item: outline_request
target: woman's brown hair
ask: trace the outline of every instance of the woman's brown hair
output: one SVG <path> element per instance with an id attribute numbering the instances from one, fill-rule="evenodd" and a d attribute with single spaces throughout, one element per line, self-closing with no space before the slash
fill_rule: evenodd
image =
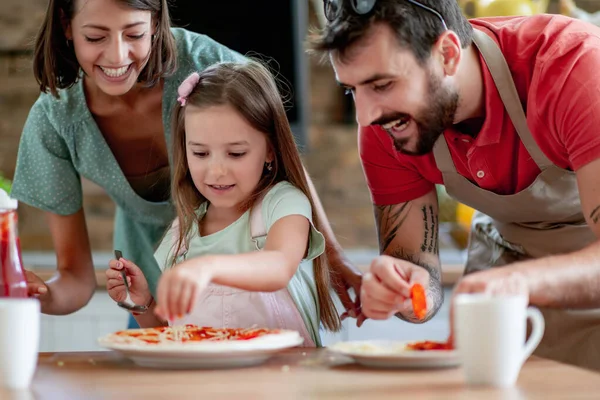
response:
<path id="1" fill-rule="evenodd" d="M 49 0 L 45 18 L 36 37 L 33 64 L 34 75 L 42 92 L 49 92 L 58 98 L 58 90 L 68 88 L 77 82 L 80 77 L 80 68 L 72 44 L 67 39 L 65 33 L 65 27 L 73 18 L 76 8 L 76 2 L 81 0 Z M 177 66 L 177 51 L 175 42 L 170 29 L 171 25 L 168 8 L 167 0 L 114 0 L 119 4 L 132 9 L 151 12 L 156 31 L 153 37 L 149 58 L 144 70 L 140 73 L 139 80 L 149 86 L 153 86 L 163 77 L 172 74 Z"/>
<path id="2" fill-rule="evenodd" d="M 282 99 L 274 79 L 268 69 L 258 62 L 250 61 L 246 63 L 223 63 L 214 65 L 200 73 L 200 78 L 187 100 L 187 106 L 177 105 L 174 111 L 173 122 L 173 166 L 172 195 L 178 215 L 178 241 L 175 245 L 173 254 L 177 255 L 188 243 L 188 236 L 197 218 L 195 211 L 206 200 L 195 187 L 189 171 L 186 153 L 185 122 L 185 108 L 189 105 L 200 108 L 224 105 L 232 107 L 255 129 L 265 134 L 274 157 L 271 170 L 263 169 L 263 175 L 254 191 L 241 206 L 243 211 L 250 209 L 253 204 L 276 183 L 286 180 L 307 195 L 312 207 L 312 218 L 314 226 L 320 231 L 320 224 L 297 147 L 286 115 Z M 330 294 L 329 268 L 323 255 L 316 258 L 313 263 L 321 321 L 328 330 L 337 331 L 341 328 L 341 322 Z"/>

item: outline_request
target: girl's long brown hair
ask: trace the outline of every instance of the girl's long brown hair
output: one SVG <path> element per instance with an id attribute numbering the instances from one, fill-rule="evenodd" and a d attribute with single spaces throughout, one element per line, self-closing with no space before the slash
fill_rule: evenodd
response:
<path id="1" fill-rule="evenodd" d="M 247 210 L 271 187 L 281 181 L 287 181 L 302 191 L 308 198 L 312 207 L 312 218 L 314 226 L 320 231 L 320 222 L 315 210 L 314 203 L 309 191 L 307 180 L 297 147 L 287 118 L 281 96 L 273 77 L 266 67 L 255 61 L 244 63 L 223 63 L 214 65 L 200 73 L 200 79 L 187 100 L 187 105 L 202 108 L 223 105 L 230 105 L 255 129 L 265 134 L 274 156 L 271 172 L 266 170 L 251 196 L 242 205 L 243 212 Z M 177 254 L 188 244 L 188 237 L 196 220 L 196 209 L 206 200 L 195 187 L 188 168 L 184 119 L 185 109 L 178 103 L 175 108 L 173 119 L 173 160 L 174 168 L 172 184 L 172 194 L 178 217 L 178 240 L 174 248 L 174 262 Z M 323 254 L 314 260 L 313 266 L 318 296 L 320 319 L 327 330 L 339 331 L 342 326 L 330 293 L 329 268 Z"/>

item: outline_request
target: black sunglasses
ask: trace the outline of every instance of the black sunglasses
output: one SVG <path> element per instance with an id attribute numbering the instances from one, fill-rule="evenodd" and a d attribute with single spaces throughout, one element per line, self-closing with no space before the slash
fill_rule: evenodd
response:
<path id="1" fill-rule="evenodd" d="M 349 1 L 354 12 L 359 15 L 365 15 L 372 11 L 377 0 L 324 0 L 324 12 L 327 20 L 331 22 L 337 18 L 341 9 L 341 3 L 344 1 Z M 414 0 L 405 0 L 410 3 L 427 11 L 432 13 L 439 18 L 445 30 L 448 29 L 444 18 L 434 9 Z"/>

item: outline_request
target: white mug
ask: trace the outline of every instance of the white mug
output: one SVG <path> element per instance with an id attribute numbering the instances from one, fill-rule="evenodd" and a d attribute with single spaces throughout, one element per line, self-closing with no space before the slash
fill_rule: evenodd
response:
<path id="1" fill-rule="evenodd" d="M 32 298 L 0 298 L 0 386 L 11 389 L 24 389 L 30 385 L 37 365 L 40 330 L 40 305 L 39 300 Z"/>
<path id="2" fill-rule="evenodd" d="M 458 294 L 454 300 L 454 330 L 455 342 L 462 364 L 466 382 L 473 385 L 485 385 L 507 387 L 514 385 L 524 362 L 533 352 L 543 337 L 544 329 L 544 318 L 539 310 L 528 306 L 528 298 L 523 295 L 507 295 L 495 296 L 484 294 Z M 532 332 L 526 343 L 526 323 L 529 318 L 532 323 Z"/>

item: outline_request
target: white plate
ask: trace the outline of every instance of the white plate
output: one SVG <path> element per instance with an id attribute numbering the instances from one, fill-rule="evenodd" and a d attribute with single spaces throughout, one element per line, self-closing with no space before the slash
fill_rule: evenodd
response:
<path id="1" fill-rule="evenodd" d="M 407 350 L 406 346 L 410 341 L 399 342 L 399 341 L 375 341 L 368 341 L 340 342 L 328 347 L 329 351 L 352 358 L 357 363 L 367 367 L 384 368 L 445 368 L 458 366 L 460 362 L 458 354 L 456 350 L 429 350 L 425 351 L 411 350 Z"/>
<path id="2" fill-rule="evenodd" d="M 168 369 L 210 369 L 244 367 L 257 365 L 264 362 L 275 354 L 285 349 L 295 347 L 303 343 L 303 339 L 296 330 L 274 335 L 267 335 L 245 341 L 223 341 L 188 343 L 170 343 L 162 345 L 146 345 L 119 343 L 114 343 L 108 339 L 111 335 L 99 338 L 98 342 L 103 347 L 120 352 L 135 363 L 144 367 Z"/>

